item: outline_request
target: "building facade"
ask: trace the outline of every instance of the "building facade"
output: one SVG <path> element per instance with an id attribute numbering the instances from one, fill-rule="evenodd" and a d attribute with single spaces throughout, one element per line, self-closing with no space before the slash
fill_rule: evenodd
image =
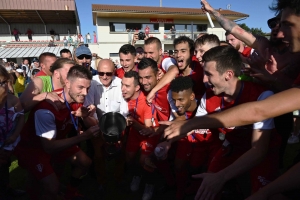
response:
<path id="1" fill-rule="evenodd" d="M 153 7 L 131 6 L 92 4 L 93 22 L 97 29 L 97 45 L 90 45 L 92 52 L 97 52 L 101 57 L 114 59 L 118 58 L 118 52 L 120 47 L 124 44 L 131 43 L 132 38 L 134 33 L 145 32 L 149 29 L 149 37 L 153 36 L 158 38 L 161 40 L 164 50 L 173 50 L 173 40 L 181 35 L 185 35 L 193 39 L 196 39 L 199 33 L 205 33 L 216 34 L 221 40 L 225 40 L 225 31 L 213 18 L 214 27 L 211 27 L 206 14 L 201 9 L 183 8 Z M 240 20 L 249 17 L 248 15 L 228 10 L 218 9 L 223 15 L 232 20 Z M 138 40 L 135 46 L 142 46 L 144 42 L 143 40 Z"/>

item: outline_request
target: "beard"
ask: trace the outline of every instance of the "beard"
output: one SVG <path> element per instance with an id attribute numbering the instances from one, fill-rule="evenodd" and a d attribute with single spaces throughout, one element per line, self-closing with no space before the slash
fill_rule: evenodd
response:
<path id="1" fill-rule="evenodd" d="M 62 86 L 63 88 L 65 85 L 65 81 L 63 80 L 61 74 L 60 76 L 60 83 Z"/>
<path id="2" fill-rule="evenodd" d="M 79 103 L 83 103 L 85 99 L 85 98 L 82 99 L 82 101 L 80 97 L 79 96 L 81 95 L 77 95 L 77 94 L 72 92 L 70 88 L 68 95 L 69 93 L 70 98 L 74 101 L 73 102 Z"/>

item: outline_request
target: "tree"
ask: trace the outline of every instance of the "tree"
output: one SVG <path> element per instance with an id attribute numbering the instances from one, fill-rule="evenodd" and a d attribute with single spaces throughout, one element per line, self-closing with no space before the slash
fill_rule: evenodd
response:
<path id="1" fill-rule="evenodd" d="M 263 36 L 267 34 L 265 33 L 260 29 L 262 28 L 250 28 L 244 23 L 241 24 L 238 24 L 239 26 L 248 32 L 250 32 L 254 35 L 259 35 Z"/>

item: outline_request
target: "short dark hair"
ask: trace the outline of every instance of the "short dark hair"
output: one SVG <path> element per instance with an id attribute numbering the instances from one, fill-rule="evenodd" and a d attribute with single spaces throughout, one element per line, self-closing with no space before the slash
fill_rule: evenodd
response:
<path id="1" fill-rule="evenodd" d="M 67 58 L 60 58 L 58 59 L 54 62 L 50 68 L 50 72 L 53 73 L 54 73 L 54 71 L 63 67 L 65 63 L 66 64 L 71 64 L 75 65 L 76 64 L 75 61 L 71 60 Z"/>
<path id="2" fill-rule="evenodd" d="M 60 51 L 60 56 L 62 56 L 62 53 L 70 53 L 72 57 L 72 54 L 70 50 L 65 48 Z"/>
<path id="3" fill-rule="evenodd" d="M 180 76 L 171 81 L 170 85 L 170 89 L 172 92 L 176 92 L 177 93 L 181 91 L 188 90 L 190 89 L 193 90 L 193 80 L 188 76 Z"/>
<path id="4" fill-rule="evenodd" d="M 39 72 L 41 71 L 38 69 L 33 69 L 31 74 L 32 74 L 33 77 L 35 75 Z"/>
<path id="5" fill-rule="evenodd" d="M 85 79 L 92 80 L 92 76 L 91 72 L 87 68 L 83 67 L 80 65 L 76 64 L 76 65 L 73 66 L 75 67 L 70 68 L 69 73 L 68 71 L 67 78 L 68 80 L 77 78 L 81 78 Z"/>
<path id="6" fill-rule="evenodd" d="M 181 36 L 177 38 L 176 38 L 173 43 L 175 49 L 176 45 L 183 43 L 188 43 L 191 55 L 195 54 L 194 53 L 194 41 L 188 37 L 186 36 Z"/>
<path id="7" fill-rule="evenodd" d="M 219 36 L 217 36 L 214 34 L 206 34 L 202 36 L 195 41 L 195 47 L 199 45 L 204 45 L 208 43 L 209 45 L 213 47 L 218 46 L 220 45 L 220 41 L 218 37 Z"/>
<path id="8" fill-rule="evenodd" d="M 241 73 L 241 69 L 243 65 L 243 63 L 240 54 L 234 47 L 230 46 L 218 46 L 212 48 L 206 52 L 205 52 L 203 56 L 203 60 L 204 62 L 215 61 L 216 63 L 216 70 L 220 73 L 218 74 L 222 74 L 227 70 L 233 70 L 236 77 L 238 77 Z"/>
<path id="9" fill-rule="evenodd" d="M 136 50 L 134 46 L 129 44 L 126 44 L 122 46 L 121 47 L 119 50 L 119 54 L 121 53 L 126 54 L 124 55 L 130 54 L 134 56 L 136 56 Z"/>
<path id="10" fill-rule="evenodd" d="M 147 58 L 142 58 L 139 63 L 137 67 L 138 67 L 138 70 L 142 70 L 147 68 L 150 67 L 151 67 L 151 68 L 155 74 L 159 71 L 158 70 L 157 61 L 156 63 L 153 59 Z"/>
<path id="11" fill-rule="evenodd" d="M 131 70 L 132 71 L 125 72 L 124 77 L 127 78 L 134 78 L 134 84 L 135 86 L 139 85 L 139 79 L 138 72 Z"/>
<path id="12" fill-rule="evenodd" d="M 277 12 L 275 13 L 278 13 L 284 9 L 287 8 L 289 8 L 295 11 L 295 12 L 298 16 L 300 13 L 300 0 L 278 0 L 274 2 L 272 6 L 268 7 L 272 10 Z"/>
<path id="13" fill-rule="evenodd" d="M 162 44 L 160 40 L 161 39 L 159 39 L 156 37 L 150 37 L 144 41 L 144 45 L 148 45 L 151 44 L 156 43 L 158 49 L 161 49 L 162 48 Z"/>
<path id="14" fill-rule="evenodd" d="M 56 58 L 56 55 L 52 53 L 48 52 L 46 52 L 42 53 L 39 57 L 39 62 L 42 63 L 43 63 L 45 58 L 48 57 L 52 57 Z"/>
<path id="15" fill-rule="evenodd" d="M 232 33 L 228 31 L 226 31 L 225 34 L 225 36 L 227 36 Z"/>

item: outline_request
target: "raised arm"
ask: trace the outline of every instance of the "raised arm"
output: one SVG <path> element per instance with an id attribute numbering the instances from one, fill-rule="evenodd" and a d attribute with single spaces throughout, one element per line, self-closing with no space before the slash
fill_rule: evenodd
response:
<path id="1" fill-rule="evenodd" d="M 173 80 L 179 73 L 178 67 L 174 65 L 172 65 L 160 80 L 157 84 L 150 92 L 147 96 L 147 102 L 152 102 L 153 98 L 155 97 L 155 93 L 158 91 Z"/>
<path id="2" fill-rule="evenodd" d="M 226 110 L 219 113 L 208 115 L 201 117 L 196 117 L 190 120 L 184 121 L 180 121 L 175 123 L 171 122 L 161 122 L 159 123 L 164 124 L 171 125 L 164 131 L 164 136 L 170 139 L 177 136 L 181 134 L 185 134 L 192 130 L 196 129 L 209 128 L 214 128 L 227 127 L 238 126 L 250 124 L 266 119 L 275 117 L 296 110 L 300 110 L 300 105 L 299 101 L 300 97 L 300 88 L 294 88 L 281 92 L 271 96 L 264 100 L 242 104 Z"/>
<path id="3" fill-rule="evenodd" d="M 267 38 L 260 36 L 255 36 L 248 32 L 243 29 L 234 22 L 226 18 L 213 8 L 210 5 L 206 0 L 201 0 L 200 2 L 204 11 L 208 12 L 214 16 L 221 26 L 223 28 L 234 36 L 238 39 L 242 41 L 247 45 L 253 48 L 258 50 L 263 53 L 265 49 L 269 47 L 269 42 Z"/>

